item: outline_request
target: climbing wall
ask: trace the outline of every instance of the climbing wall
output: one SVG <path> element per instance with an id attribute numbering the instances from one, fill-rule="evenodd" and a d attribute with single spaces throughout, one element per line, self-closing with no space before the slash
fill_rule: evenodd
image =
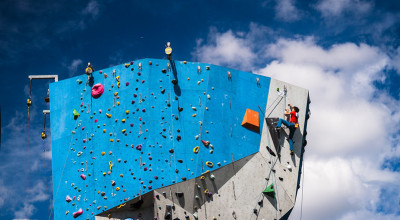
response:
<path id="1" fill-rule="evenodd" d="M 310 102 L 307 90 L 279 81 L 271 79 L 268 100 L 262 124 L 262 134 L 258 152 L 211 171 L 205 172 L 193 179 L 157 189 L 142 196 L 126 202 L 119 206 L 114 207 L 96 216 L 97 220 L 116 219 L 122 219 L 126 220 L 135 219 L 159 219 L 259 219 L 288 219 L 296 201 L 297 192 L 299 188 L 304 150 L 306 145 L 306 131 L 308 119 L 310 114 L 309 107 Z M 293 137 L 294 144 L 293 148 L 294 152 L 291 155 L 287 139 L 289 132 L 288 128 L 283 127 L 278 136 L 275 128 L 278 118 L 285 118 L 284 113 L 288 103 L 295 105 L 300 109 L 299 116 L 299 126 L 296 130 Z M 255 124 L 253 114 L 247 110 L 242 122 L 243 127 L 253 127 L 245 124 Z M 138 204 L 142 204 L 139 208 Z"/>
<path id="2" fill-rule="evenodd" d="M 50 84 L 50 102 L 52 138 L 54 219 L 94 219 L 96 215 L 112 215 L 108 210 L 124 211 L 128 215 L 137 214 L 136 218 L 147 219 L 152 215 L 161 217 L 160 210 L 173 213 L 169 208 L 159 207 L 152 200 L 156 193 L 167 199 L 162 192 L 168 187 L 176 188 L 173 193 L 176 201 L 185 199 L 185 204 L 180 206 L 187 214 L 199 213 L 218 190 L 226 185 L 247 162 L 253 160 L 260 150 L 260 144 L 265 134 L 265 121 L 263 115 L 270 98 L 270 78 L 208 64 L 150 59 L 141 59 L 94 72 L 88 80 L 86 74 L 76 77 Z M 215 170 L 217 178 L 208 180 Z M 198 190 L 204 191 L 201 197 L 197 198 Z M 215 184 L 213 188 L 207 186 Z"/>

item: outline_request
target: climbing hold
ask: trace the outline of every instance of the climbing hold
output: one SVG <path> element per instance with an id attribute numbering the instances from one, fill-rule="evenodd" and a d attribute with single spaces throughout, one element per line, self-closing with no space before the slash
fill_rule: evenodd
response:
<path id="1" fill-rule="evenodd" d="M 206 66 L 206 70 L 210 70 L 210 66 Z"/>
<path id="2" fill-rule="evenodd" d="M 100 97 L 101 97 L 102 93 L 103 95 L 104 90 L 104 86 L 100 83 L 99 83 L 97 84 L 96 84 L 92 87 L 91 92 L 91 96 L 96 99 Z"/>
<path id="3" fill-rule="evenodd" d="M 121 77 L 117 76 L 116 75 L 116 79 L 119 83 L 119 78 Z"/>
<path id="4" fill-rule="evenodd" d="M 178 83 L 177 79 L 173 79 L 171 82 L 175 85 Z"/>
<path id="5" fill-rule="evenodd" d="M 187 64 L 187 61 L 183 61 L 183 64 Z"/>
<path id="6" fill-rule="evenodd" d="M 71 199 L 69 195 L 67 195 L 66 198 L 66 202 L 68 202 L 68 203 L 72 201 L 72 197 Z"/>
<path id="7" fill-rule="evenodd" d="M 246 128 L 254 131 L 259 132 L 259 113 L 250 109 L 246 109 L 246 111 L 241 125 Z"/>
<path id="8" fill-rule="evenodd" d="M 208 162 L 207 160 L 206 165 L 211 168 L 213 167 L 213 163 L 209 161 Z"/>
<path id="9" fill-rule="evenodd" d="M 208 147 L 210 144 L 210 142 L 209 141 L 201 140 L 201 142 L 202 142 L 204 146 Z"/>
<path id="10" fill-rule="evenodd" d="M 181 159 L 176 160 L 180 163 L 183 163 L 183 160 Z"/>
<path id="11" fill-rule="evenodd" d="M 215 177 L 212 173 L 210 176 L 211 181 L 212 180 L 216 179 L 215 178 Z"/>
<path id="12" fill-rule="evenodd" d="M 192 110 L 197 111 L 197 108 L 196 107 L 192 107 Z"/>
<path id="13" fill-rule="evenodd" d="M 177 197 L 183 197 L 184 193 L 182 192 L 177 192 L 175 193 Z"/>
<path id="14" fill-rule="evenodd" d="M 119 191 L 121 189 L 118 187 L 116 187 L 116 191 Z"/>
<path id="15" fill-rule="evenodd" d="M 198 115 L 196 113 L 192 115 L 192 117 L 196 117 Z"/>
<path id="16" fill-rule="evenodd" d="M 125 133 L 126 131 L 126 129 L 124 129 L 123 128 L 122 133 Z"/>
<path id="17" fill-rule="evenodd" d="M 104 156 L 105 154 L 105 152 L 102 152 L 101 155 Z"/>
<path id="18" fill-rule="evenodd" d="M 74 109 L 73 112 L 74 118 L 75 120 L 81 115 L 78 113 L 79 112 Z"/>
<path id="19" fill-rule="evenodd" d="M 76 218 L 82 214 L 83 214 L 83 211 L 81 207 L 78 211 L 73 213 L 73 217 Z"/>
<path id="20" fill-rule="evenodd" d="M 165 69 L 160 70 L 163 72 L 161 73 L 166 73 L 168 71 Z"/>
<path id="21" fill-rule="evenodd" d="M 86 178 L 87 177 L 83 174 L 81 174 L 80 176 L 84 181 Z"/>
<path id="22" fill-rule="evenodd" d="M 210 193 L 209 192 L 209 190 L 207 189 L 203 192 L 206 194 Z"/>
<path id="23" fill-rule="evenodd" d="M 127 68 L 131 65 L 127 63 L 125 65 L 126 69 Z"/>
<path id="24" fill-rule="evenodd" d="M 196 146 L 193 150 L 193 151 L 196 155 L 199 151 L 199 146 Z"/>
<path id="25" fill-rule="evenodd" d="M 272 184 L 267 187 L 263 192 L 265 194 L 271 197 L 275 197 L 274 186 L 273 182 Z"/>
<path id="26" fill-rule="evenodd" d="M 106 112 L 106 116 L 109 118 L 111 118 L 111 114 L 107 113 Z"/>

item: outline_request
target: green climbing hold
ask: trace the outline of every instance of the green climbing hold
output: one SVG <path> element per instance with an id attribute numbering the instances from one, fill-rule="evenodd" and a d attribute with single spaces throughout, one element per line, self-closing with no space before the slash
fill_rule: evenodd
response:
<path id="1" fill-rule="evenodd" d="M 74 119 L 76 119 L 81 115 L 78 113 L 79 112 L 74 109 L 73 111 Z"/>
<path id="2" fill-rule="evenodd" d="M 269 185 L 263 192 L 265 194 L 272 197 L 275 197 L 274 186 L 273 184 Z"/>

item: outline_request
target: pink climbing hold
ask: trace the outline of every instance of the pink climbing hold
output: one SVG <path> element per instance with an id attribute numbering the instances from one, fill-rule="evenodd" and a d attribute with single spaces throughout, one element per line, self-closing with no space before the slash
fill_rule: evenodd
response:
<path id="1" fill-rule="evenodd" d="M 94 119 L 96 120 L 93 122 L 97 123 L 98 121 L 98 119 Z"/>
<path id="2" fill-rule="evenodd" d="M 68 203 L 72 201 L 72 197 L 71 199 L 69 195 L 67 195 L 66 198 L 66 200 Z"/>
<path id="3" fill-rule="evenodd" d="M 86 178 L 87 177 L 83 174 L 81 174 L 80 176 L 84 181 Z"/>
<path id="4" fill-rule="evenodd" d="M 126 82 L 126 86 L 129 86 L 129 82 Z"/>
<path id="5" fill-rule="evenodd" d="M 104 90 L 104 86 L 100 83 L 96 84 L 92 87 L 91 93 L 91 96 L 96 99 L 100 97 L 103 94 Z"/>
<path id="6" fill-rule="evenodd" d="M 72 199 L 75 200 L 76 197 L 74 195 Z"/>
<path id="7" fill-rule="evenodd" d="M 83 210 L 80 208 L 78 211 L 73 213 L 73 217 L 76 218 L 81 215 L 83 214 Z"/>

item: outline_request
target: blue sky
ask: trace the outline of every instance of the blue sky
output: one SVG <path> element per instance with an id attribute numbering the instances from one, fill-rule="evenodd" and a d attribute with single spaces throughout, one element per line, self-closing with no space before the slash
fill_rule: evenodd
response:
<path id="1" fill-rule="evenodd" d="M 33 104 L 30 110 L 30 128 L 28 132 L 26 100 L 28 96 L 29 74 L 58 74 L 61 80 L 84 73 L 87 62 L 91 62 L 96 70 L 142 58 L 164 58 L 164 42 L 171 41 L 174 52 L 173 57 L 178 60 L 207 62 L 265 75 L 310 89 L 312 117 L 309 126 L 308 145 L 306 149 L 305 164 L 303 219 L 400 219 L 400 213 L 400 161 L 399 137 L 400 111 L 400 3 L 396 1 L 328 0 L 306 1 L 291 0 L 243 1 L 124 1 L 83 1 L 71 0 L 49 1 L 5 0 L 0 3 L 0 68 L 2 72 L 0 104 L 2 108 L 2 140 L 0 154 L 0 219 L 49 219 L 52 190 L 51 173 L 51 146 L 48 138 L 45 143 L 46 153 L 42 153 L 42 142 L 40 135 L 43 128 L 43 118 L 41 111 L 49 108 L 43 101 L 49 81 L 33 81 Z M 300 219 L 300 194 L 290 219 Z"/>

